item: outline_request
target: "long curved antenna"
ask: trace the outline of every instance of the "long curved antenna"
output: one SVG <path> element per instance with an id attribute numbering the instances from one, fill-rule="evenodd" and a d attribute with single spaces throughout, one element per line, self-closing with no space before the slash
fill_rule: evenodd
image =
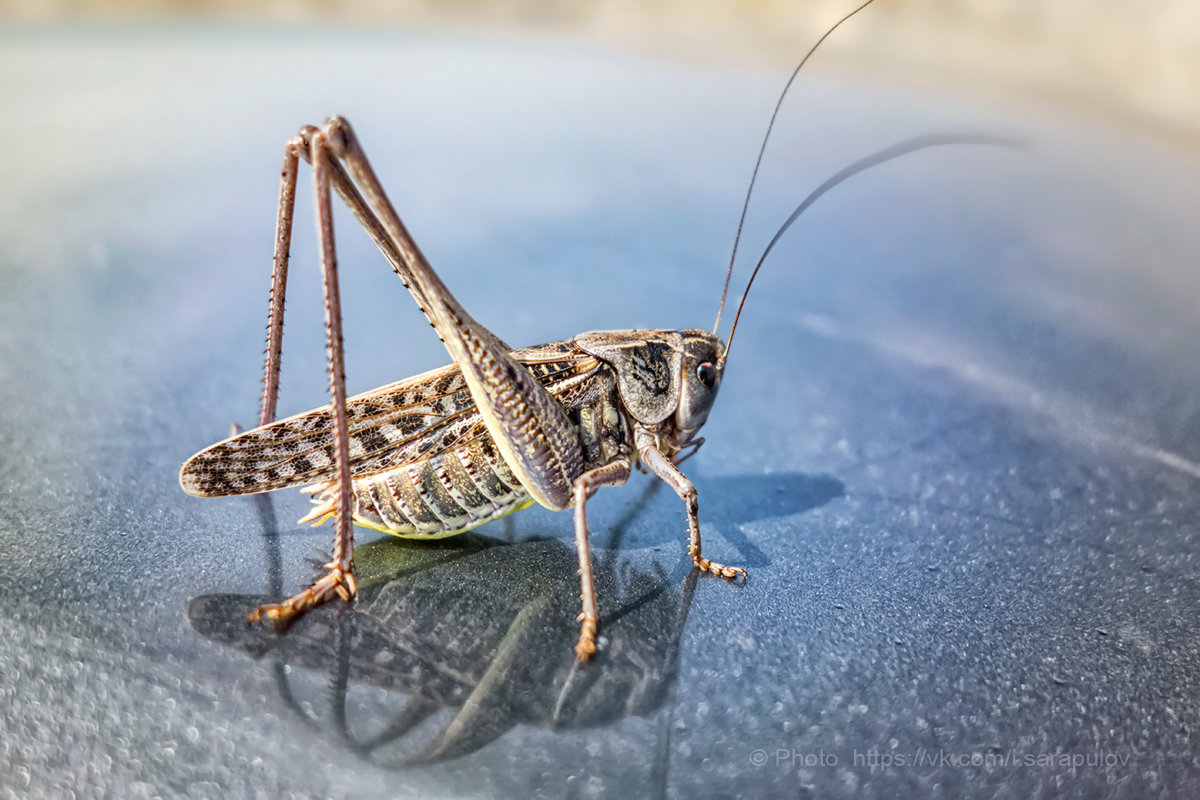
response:
<path id="1" fill-rule="evenodd" d="M 740 217 L 725 281 L 713 331 L 716 335 L 719 326 L 750 200 L 769 138 L 782 104 L 792 84 L 803 66 L 826 39 L 830 35 L 845 22 L 875 1 L 867 0 L 843 17 L 822 35 L 801 60 L 789 78 L 777 101 L 773 111 L 756 160 Z"/>
<path id="2" fill-rule="evenodd" d="M 931 134 L 910 139 L 890 146 L 856 161 L 838 172 L 824 182 L 805 198 L 787 219 L 772 238 L 759 259 L 739 303 L 722 359 L 727 356 L 749 290 L 766 258 L 778 241 L 803 212 L 821 196 L 837 185 L 856 174 L 885 162 L 921 149 L 945 145 L 965 144 L 1022 147 L 1024 143 L 1017 139 L 981 134 Z"/>

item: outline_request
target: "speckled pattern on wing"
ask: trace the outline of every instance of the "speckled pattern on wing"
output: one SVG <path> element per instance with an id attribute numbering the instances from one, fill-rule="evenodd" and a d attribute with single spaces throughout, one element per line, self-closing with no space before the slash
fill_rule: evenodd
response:
<path id="1" fill-rule="evenodd" d="M 350 398 L 346 403 L 352 475 L 357 479 L 430 458 L 487 433 L 459 368 L 451 365 Z M 239 434 L 193 456 L 182 468 L 181 481 L 186 491 L 196 496 L 225 496 L 257 493 L 323 481 L 333 476 L 332 422 L 326 406 Z M 512 353 L 555 397 L 571 394 L 574 387 L 601 364 L 596 358 L 580 351 L 567 341 L 516 350 Z"/>

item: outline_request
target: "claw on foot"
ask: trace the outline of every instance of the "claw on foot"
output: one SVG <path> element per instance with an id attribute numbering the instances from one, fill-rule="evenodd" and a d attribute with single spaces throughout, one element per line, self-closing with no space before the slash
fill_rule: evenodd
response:
<path id="1" fill-rule="evenodd" d="M 575 650 L 577 658 L 580 662 L 587 662 L 595 652 L 596 648 L 595 644 L 597 625 L 597 619 L 590 617 L 583 617 L 582 620 L 580 634 Z"/>
<path id="2" fill-rule="evenodd" d="M 303 613 L 331 599 L 335 596 L 345 601 L 351 601 L 356 593 L 356 583 L 352 570 L 343 570 L 332 562 L 324 566 L 329 571 L 311 586 L 281 603 L 262 604 L 248 615 L 247 624 L 262 623 L 263 616 L 284 627 L 292 620 Z"/>
<path id="3" fill-rule="evenodd" d="M 736 583 L 739 576 L 744 584 L 748 579 L 748 574 L 745 569 L 738 567 L 729 567 L 709 560 L 703 557 L 693 557 L 694 565 L 702 571 L 721 577 Z"/>

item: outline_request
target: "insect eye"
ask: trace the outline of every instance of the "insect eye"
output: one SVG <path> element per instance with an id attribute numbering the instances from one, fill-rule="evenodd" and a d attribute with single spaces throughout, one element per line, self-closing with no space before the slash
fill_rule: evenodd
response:
<path id="1" fill-rule="evenodd" d="M 713 389 L 717 376 L 717 371 L 715 365 L 710 362 L 705 362 L 698 365 L 697 370 L 697 377 L 702 385 L 709 389 Z"/>

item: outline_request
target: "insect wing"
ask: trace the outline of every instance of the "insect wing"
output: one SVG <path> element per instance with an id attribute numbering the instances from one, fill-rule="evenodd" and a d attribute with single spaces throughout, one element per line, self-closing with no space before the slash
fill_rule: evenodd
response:
<path id="1" fill-rule="evenodd" d="M 487 433 L 462 374 L 456 366 L 450 365 L 355 396 L 346 402 L 352 477 L 364 476 L 437 455 Z M 208 497 L 253 494 L 332 479 L 334 461 L 332 423 L 327 407 L 316 409 L 245 432 L 209 447 L 184 463 L 179 480 L 189 494 Z M 512 351 L 515 358 L 531 370 L 540 383 L 557 396 L 599 367 L 599 361 L 564 342 Z"/>

